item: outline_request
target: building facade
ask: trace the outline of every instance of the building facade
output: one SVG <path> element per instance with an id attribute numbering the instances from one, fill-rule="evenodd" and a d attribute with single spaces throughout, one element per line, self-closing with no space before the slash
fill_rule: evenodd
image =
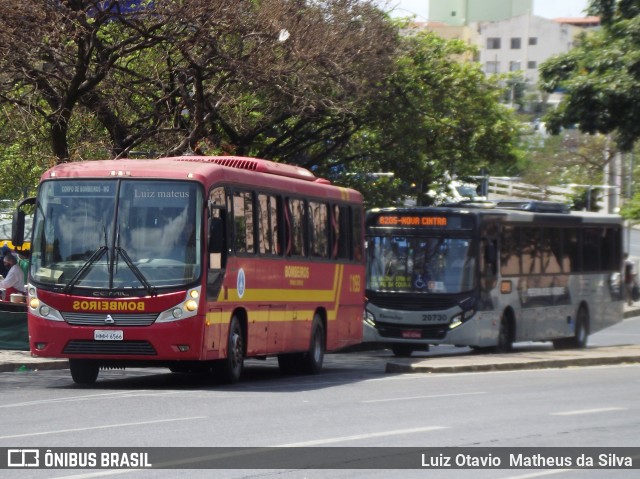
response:
<path id="1" fill-rule="evenodd" d="M 497 21 L 531 13 L 533 10 L 533 0 L 430 0 L 429 5 L 429 20 L 433 22 L 439 22 L 454 26 L 468 25 L 473 22 L 490 21 Z"/>
<path id="2" fill-rule="evenodd" d="M 576 38 L 584 29 L 568 23 L 561 23 L 532 15 L 526 14 L 500 21 L 490 22 L 478 22 L 477 27 L 478 36 L 476 39 L 479 50 L 479 59 L 486 74 L 492 74 L 514 72 L 521 72 L 528 84 L 536 84 L 539 78 L 538 67 L 545 61 L 555 55 L 568 52 L 573 47 Z"/>

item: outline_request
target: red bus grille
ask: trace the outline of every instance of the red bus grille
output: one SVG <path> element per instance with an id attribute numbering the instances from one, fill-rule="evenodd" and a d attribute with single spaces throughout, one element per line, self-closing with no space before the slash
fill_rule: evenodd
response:
<path id="1" fill-rule="evenodd" d="M 70 340 L 62 351 L 66 354 L 79 354 L 130 355 L 153 356 L 157 355 L 157 353 L 152 345 L 147 341 L 103 341 L 81 340 Z"/>
<path id="2" fill-rule="evenodd" d="M 111 319 L 116 322 L 109 323 L 109 325 L 126 326 L 147 326 L 154 323 L 158 315 L 156 312 L 149 314 L 110 314 Z M 76 325 L 99 326 L 104 326 L 108 313 L 102 313 L 98 314 L 92 313 L 81 313 L 63 312 L 62 315 L 64 320 L 69 324 Z"/>

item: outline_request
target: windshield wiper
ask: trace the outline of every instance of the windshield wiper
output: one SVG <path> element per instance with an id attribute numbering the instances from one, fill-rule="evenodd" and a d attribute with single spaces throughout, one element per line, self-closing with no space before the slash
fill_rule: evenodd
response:
<path id="1" fill-rule="evenodd" d="M 65 286 L 62 291 L 66 294 L 70 293 L 72 289 L 75 285 L 85 274 L 90 268 L 93 265 L 108 251 L 108 246 L 102 246 L 95 250 L 90 257 Z"/>
<path id="2" fill-rule="evenodd" d="M 117 246 L 115 247 L 116 253 L 116 257 L 121 256 L 124 260 L 126 264 L 134 274 L 138 280 L 144 287 L 147 292 L 152 296 L 156 296 L 156 288 L 151 285 L 137 266 L 133 262 L 123 247 Z"/>
<path id="3" fill-rule="evenodd" d="M 74 275 L 71 279 L 65 286 L 62 291 L 67 294 L 71 292 L 72 289 L 76 284 L 97 261 L 101 259 L 104 254 L 107 253 L 107 262 L 108 260 L 108 251 L 106 229 L 103 222 L 104 245 L 95 250 L 89 258 L 83 265 Z"/>

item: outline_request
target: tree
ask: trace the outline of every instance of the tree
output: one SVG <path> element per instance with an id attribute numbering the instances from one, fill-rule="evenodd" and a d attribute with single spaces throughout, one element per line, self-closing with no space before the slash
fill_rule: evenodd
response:
<path id="1" fill-rule="evenodd" d="M 381 82 L 392 68 L 396 47 L 397 30 L 380 11 L 370 4 L 356 0 L 339 0 L 320 2 L 270 0 L 256 1 L 250 10 L 242 2 L 232 7 L 224 1 L 220 12 L 211 16 L 211 2 L 207 0 L 191 1 L 190 10 L 180 15 L 198 34 L 173 43 L 180 56 L 173 69 L 182 89 L 193 92 L 192 98 L 182 94 L 184 110 L 188 112 L 188 135 L 178 149 L 188 146 L 198 152 L 248 154 L 313 167 L 323 162 L 326 156 L 349 141 L 355 117 L 361 105 L 375 100 Z"/>
<path id="2" fill-rule="evenodd" d="M 552 132 L 558 133 L 561 128 L 577 125 L 581 131 L 591 134 L 599 133 L 612 135 L 621 151 L 630 151 L 640 135 L 640 7 L 637 1 L 623 0 L 591 0 L 589 13 L 601 16 L 602 28 L 592 33 L 582 35 L 573 49 L 565 54 L 553 57 L 540 66 L 541 86 L 547 93 L 560 90 L 565 94 L 558 108 L 549 112 L 544 118 Z"/>
<path id="3" fill-rule="evenodd" d="M 0 168 L 3 173 L 3 181 L 0 185 L 0 199 L 17 200 L 34 194 L 40 175 L 50 164 L 50 155 L 46 148 L 42 148 L 41 134 L 42 124 L 32 122 L 33 118 L 18 109 L 6 106 L 0 108 Z"/>
<path id="4" fill-rule="evenodd" d="M 123 57 L 134 55 L 158 43 L 152 34 L 162 26 L 161 22 L 140 10 L 123 8 L 124 2 L 91 0 L 63 0 L 59 1 L 11 0 L 3 4 L 3 14 L 0 18 L 0 65 L 2 72 L 0 88 L 0 102 L 11 104 L 40 117 L 48 125 L 52 154 L 60 161 L 70 160 L 69 137 L 70 122 L 77 109 L 81 104 L 98 115 L 108 115 L 100 105 L 106 101 L 97 93 L 100 85 Z M 113 137 L 122 132 L 110 131 Z"/>
<path id="5" fill-rule="evenodd" d="M 518 154 L 519 125 L 510 109 L 499 103 L 503 90 L 500 84 L 501 78 L 486 77 L 477 63 L 462 60 L 470 50 L 462 41 L 444 39 L 432 33 L 425 32 L 403 39 L 395 73 L 384 82 L 380 99 L 370 105 L 363 116 L 366 120 L 342 155 L 352 160 L 351 167 L 366 172 L 394 172 L 398 196 L 386 199 L 386 204 L 401 200 L 403 196 L 414 196 L 418 204 L 428 204 L 433 201 L 428 191 L 454 175 L 462 178 L 478 175 L 484 167 L 497 174 L 515 164 Z M 333 166 L 345 167 L 345 160 L 335 159 Z M 374 203 L 369 206 L 384 206 Z"/>
<path id="6" fill-rule="evenodd" d="M 535 135 L 529 143 L 526 156 L 520 160 L 518 166 L 522 179 L 526 183 L 533 184 L 542 188 L 564 184 L 575 183 L 591 185 L 601 185 L 604 181 L 603 173 L 607 165 L 611 163 L 619 152 L 613 146 L 604 135 L 585 135 L 576 130 L 564 130 L 561 135 L 549 136 L 543 136 Z"/>
<path id="7" fill-rule="evenodd" d="M 399 27 L 371 3 L 358 0 L 262 0 L 238 2 L 223 0 L 50 0 L 7 0 L 7 15 L 0 17 L 0 102 L 30 115 L 30 125 L 38 125 L 37 134 L 50 139 L 53 162 L 109 156 L 160 156 L 170 154 L 230 154 L 256 156 L 300 165 L 345 184 L 347 180 L 367 190 L 370 173 L 395 172 L 393 179 L 377 179 L 380 194 L 370 204 L 395 201 L 407 195 L 416 196 L 420 203 L 429 203 L 428 190 L 448 175 L 470 176 L 489 166 L 494 171 L 512 164 L 517 156 L 518 126 L 510 110 L 500 104 L 500 79 L 486 78 L 477 64 L 461 60 L 471 50 L 461 42 L 444 40 L 430 33 L 400 38 Z"/>
<path id="8" fill-rule="evenodd" d="M 96 132 L 108 138 L 114 158 L 141 149 L 157 155 L 187 152 L 251 154 L 309 165 L 348 140 L 356 105 L 370 100 L 392 65 L 397 32 L 381 11 L 359 0 L 328 0 L 319 2 L 299 0 L 264 0 L 248 2 L 229 2 L 225 0 L 193 0 L 175 1 L 63 0 L 59 1 L 7 0 L 0 22 L 0 102 L 12 104 L 38 115 L 48 125 L 53 154 L 60 161 L 71 160 L 70 126 L 79 114 L 91 116 L 80 123 L 97 122 Z"/>

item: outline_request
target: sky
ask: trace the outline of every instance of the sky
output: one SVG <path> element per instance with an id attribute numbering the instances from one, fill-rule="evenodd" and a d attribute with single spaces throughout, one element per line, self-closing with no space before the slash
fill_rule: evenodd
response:
<path id="1" fill-rule="evenodd" d="M 581 17 L 586 15 L 582 11 L 586 9 L 589 0 L 533 0 L 533 14 L 545 18 L 570 17 Z M 391 6 L 397 5 L 397 12 L 398 16 L 409 16 L 416 13 L 417 20 L 424 20 L 428 19 L 428 0 L 388 0 L 388 4 Z"/>

